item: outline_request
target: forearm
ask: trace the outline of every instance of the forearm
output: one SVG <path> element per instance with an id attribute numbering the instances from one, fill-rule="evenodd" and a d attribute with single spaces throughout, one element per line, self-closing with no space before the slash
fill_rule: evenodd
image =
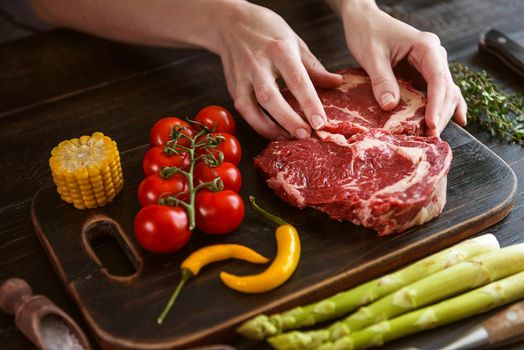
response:
<path id="1" fill-rule="evenodd" d="M 340 17 L 342 17 L 341 14 L 349 12 L 354 13 L 358 15 L 361 11 L 372 9 L 376 9 L 378 8 L 374 0 L 326 0 L 326 1 L 336 14 Z"/>
<path id="2" fill-rule="evenodd" d="M 240 5 L 244 5 L 244 1 L 232 0 L 216 0 L 212 1 L 200 0 L 152 0 L 148 1 L 130 0 L 32 0 L 36 13 L 45 20 L 56 25 L 76 29 L 96 35 L 120 41 L 160 46 L 177 47 L 202 47 L 217 53 L 219 40 L 219 27 L 226 22 L 231 12 L 237 11 Z"/>

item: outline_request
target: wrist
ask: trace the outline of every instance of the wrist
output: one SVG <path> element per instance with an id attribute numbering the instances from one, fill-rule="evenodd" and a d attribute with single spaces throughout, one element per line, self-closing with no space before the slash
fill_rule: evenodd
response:
<path id="1" fill-rule="evenodd" d="M 382 12 L 375 2 L 374 0 L 341 0 L 340 11 L 340 16 L 345 29 L 348 36 L 348 31 L 355 33 L 355 29 L 358 33 L 359 30 L 367 31 L 369 26 L 373 27 L 376 20 Z"/>
<path id="2" fill-rule="evenodd" d="M 254 6 L 250 3 L 243 0 L 220 0 L 209 2 L 210 3 L 214 3 L 211 10 L 211 16 L 208 23 L 208 29 L 206 37 L 206 42 L 203 46 L 210 51 L 216 54 L 220 55 L 225 39 L 228 35 L 228 31 L 237 24 L 245 17 L 249 7 Z"/>
<path id="3" fill-rule="evenodd" d="M 164 28 L 162 32 L 168 46 L 178 47 L 180 46 L 204 48 L 214 53 L 219 52 L 221 38 L 223 37 L 222 33 L 227 26 L 232 24 L 231 19 L 238 10 L 239 7 L 244 6 L 245 1 L 233 0 L 215 0 L 211 1 L 203 0 L 193 0 L 189 1 L 184 0 L 180 1 L 171 1 L 172 6 L 170 12 L 163 8 L 165 26 L 157 26 Z"/>

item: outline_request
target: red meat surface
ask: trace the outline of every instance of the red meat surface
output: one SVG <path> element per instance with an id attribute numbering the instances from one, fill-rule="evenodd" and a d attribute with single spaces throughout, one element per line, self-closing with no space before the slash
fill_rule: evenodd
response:
<path id="1" fill-rule="evenodd" d="M 342 134 L 347 136 L 377 128 L 386 130 L 396 134 L 423 135 L 425 131 L 424 115 L 425 113 L 426 99 L 424 95 L 415 89 L 406 81 L 398 80 L 400 91 L 400 101 L 395 109 L 388 111 L 382 110 L 373 95 L 371 81 L 363 69 L 350 68 L 337 72 L 343 75 L 345 81 L 340 87 L 332 89 L 317 88 L 317 92 L 325 110 L 328 121 L 325 127 L 317 135 L 322 138 L 330 137 L 334 134 Z M 289 90 L 282 91 L 285 98 L 299 115 L 305 117 L 302 109 Z"/>
<path id="2" fill-rule="evenodd" d="M 335 89 L 317 89 L 328 116 L 328 124 L 315 136 L 301 140 L 273 141 L 255 160 L 255 165 L 278 196 L 292 205 L 301 208 L 309 206 L 326 213 L 333 219 L 350 221 L 355 224 L 376 230 L 381 235 L 401 232 L 411 227 L 425 223 L 441 213 L 445 205 L 447 176 L 452 158 L 451 149 L 447 143 L 436 137 L 413 136 L 423 134 L 424 126 L 425 97 L 405 82 L 400 81 L 401 99 L 399 106 L 388 112 L 382 111 L 375 101 L 369 79 L 362 70 L 350 69 L 344 71 L 344 85 Z M 284 95 L 294 109 L 302 115 L 302 111 L 289 91 L 283 91 Z"/>

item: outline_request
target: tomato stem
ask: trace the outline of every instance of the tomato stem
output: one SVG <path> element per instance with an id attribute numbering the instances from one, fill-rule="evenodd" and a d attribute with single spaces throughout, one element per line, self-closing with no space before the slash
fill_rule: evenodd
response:
<path id="1" fill-rule="evenodd" d="M 189 211 L 189 204 L 178 198 L 173 196 L 166 196 L 168 197 L 159 198 L 158 203 L 158 204 L 174 206 L 178 206 L 179 205 L 183 207 L 187 211 Z"/>
<path id="2" fill-rule="evenodd" d="M 225 139 L 222 135 L 211 135 L 209 129 L 205 127 L 192 137 L 188 136 L 183 133 L 185 127 L 174 127 L 170 134 L 171 139 L 165 144 L 164 151 L 167 155 L 174 154 L 178 154 L 182 151 L 186 152 L 190 158 L 189 169 L 186 171 L 178 167 L 166 167 L 162 169 L 160 175 L 166 179 L 178 173 L 183 175 L 186 178 L 188 186 L 188 203 L 178 198 L 170 196 L 159 200 L 159 203 L 169 206 L 171 202 L 175 205 L 181 205 L 187 212 L 189 219 L 189 229 L 192 230 L 196 227 L 195 212 L 195 198 L 198 191 L 204 188 L 208 188 L 214 192 L 219 191 L 223 189 L 223 181 L 218 177 L 212 181 L 200 184 L 195 186 L 193 177 L 195 164 L 199 161 L 203 161 L 212 166 L 219 166 L 223 161 L 223 152 L 217 151 L 215 155 L 211 150 L 219 146 Z M 190 144 L 189 146 L 180 145 L 178 141 L 182 138 L 189 140 Z M 208 154 L 202 154 L 197 156 L 195 152 L 201 148 Z M 200 125 L 197 121 L 193 123 Z"/>
<path id="3" fill-rule="evenodd" d="M 165 167 L 161 169 L 160 176 L 167 179 L 168 178 L 175 174 L 179 173 L 182 174 L 187 177 L 189 174 L 189 173 L 177 167 Z"/>
<path id="4" fill-rule="evenodd" d="M 186 152 L 190 151 L 189 150 L 189 148 L 182 145 L 178 145 L 176 146 L 178 149 L 172 147 L 167 144 L 166 145 L 164 148 L 164 152 L 169 155 L 174 154 L 179 154 L 181 149 L 182 150 Z"/>
<path id="5" fill-rule="evenodd" d="M 223 190 L 224 186 L 223 182 L 221 178 L 217 176 L 213 181 L 202 183 L 198 185 L 194 188 L 195 192 L 197 192 L 202 189 L 207 188 L 208 188 L 212 191 L 215 192 Z"/>

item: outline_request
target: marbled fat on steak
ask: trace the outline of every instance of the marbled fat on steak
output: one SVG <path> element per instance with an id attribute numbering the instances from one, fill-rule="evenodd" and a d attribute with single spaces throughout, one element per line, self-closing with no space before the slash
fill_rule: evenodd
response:
<path id="1" fill-rule="evenodd" d="M 384 235 L 403 231 L 413 226 L 426 222 L 442 213 L 446 200 L 446 183 L 452 157 L 451 149 L 447 143 L 435 137 L 411 136 L 424 134 L 425 128 L 424 117 L 426 100 L 423 94 L 417 91 L 404 81 L 400 81 L 400 104 L 391 111 L 383 111 L 375 101 L 370 80 L 362 69 L 348 69 L 338 72 L 344 75 L 344 85 L 334 89 L 316 88 L 327 115 L 328 124 L 313 137 L 302 140 L 273 142 L 254 160 L 269 185 L 282 199 L 299 208 L 309 206 L 325 212 L 334 219 L 345 220 L 373 229 Z M 283 94 L 293 108 L 304 118 L 303 112 L 294 97 L 287 89 Z"/>
<path id="2" fill-rule="evenodd" d="M 398 80 L 400 91 L 400 100 L 398 106 L 390 111 L 383 111 L 374 98 L 371 82 L 367 74 L 361 69 L 351 69 L 340 70 L 338 73 L 343 75 L 344 82 L 340 87 L 333 89 L 317 88 L 317 92 L 326 112 L 328 123 L 317 135 L 322 138 L 330 138 L 337 134 L 342 134 L 347 136 L 377 128 L 384 129 L 397 134 L 423 135 L 425 127 L 424 119 L 426 100 L 424 95 L 415 89 L 406 81 Z M 288 90 L 281 91 L 285 98 L 299 115 L 305 116 L 298 102 Z"/>
<path id="3" fill-rule="evenodd" d="M 393 135 L 386 131 L 373 130 L 354 135 L 343 144 L 323 141 L 317 138 L 309 138 L 302 140 L 272 142 L 255 160 L 255 164 L 267 180 L 268 185 L 284 200 L 299 208 L 310 206 L 326 213 L 333 219 L 350 221 L 355 224 L 374 229 L 382 235 L 403 231 L 415 225 L 421 224 L 440 214 L 445 204 L 447 175 L 452 157 L 451 150 L 448 144 L 436 137 L 419 137 L 403 135 Z"/>

